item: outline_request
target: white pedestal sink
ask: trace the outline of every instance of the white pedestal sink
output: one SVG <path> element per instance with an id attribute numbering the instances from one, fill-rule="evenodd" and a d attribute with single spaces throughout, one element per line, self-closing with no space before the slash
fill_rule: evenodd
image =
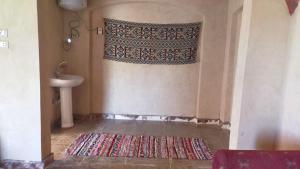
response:
<path id="1" fill-rule="evenodd" d="M 50 86 L 60 88 L 61 109 L 61 127 L 64 128 L 68 128 L 74 126 L 73 120 L 72 103 L 72 88 L 81 85 L 84 80 L 84 78 L 80 76 L 74 75 L 62 74 L 57 77 L 51 78 L 50 81 Z"/>

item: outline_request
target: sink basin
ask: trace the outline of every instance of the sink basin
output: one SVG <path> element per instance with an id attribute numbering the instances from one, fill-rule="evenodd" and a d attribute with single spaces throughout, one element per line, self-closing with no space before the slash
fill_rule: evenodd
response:
<path id="1" fill-rule="evenodd" d="M 50 86 L 53 87 L 58 87 L 60 90 L 61 111 L 61 124 L 62 128 L 66 128 L 73 127 L 74 125 L 73 121 L 72 102 L 72 88 L 81 85 L 84 80 L 84 78 L 80 76 L 74 75 L 62 74 L 57 77 L 53 78 L 50 78 Z"/>
<path id="2" fill-rule="evenodd" d="M 74 75 L 62 74 L 57 77 L 51 78 L 50 81 L 50 86 L 53 87 L 58 87 L 63 88 L 70 87 L 68 88 L 79 86 L 84 80 L 84 78 L 80 76 Z"/>

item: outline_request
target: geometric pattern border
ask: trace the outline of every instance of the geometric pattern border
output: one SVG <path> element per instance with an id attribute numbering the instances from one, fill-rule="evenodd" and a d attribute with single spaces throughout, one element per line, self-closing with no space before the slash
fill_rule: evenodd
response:
<path id="1" fill-rule="evenodd" d="M 123 21 L 105 18 L 104 20 L 105 26 L 105 46 L 104 59 L 112 60 L 122 62 L 141 64 L 170 64 L 168 65 L 177 64 L 190 64 L 198 62 L 197 51 L 199 44 L 199 39 L 201 27 L 201 22 L 194 23 L 178 24 L 163 24 L 141 23 Z"/>
<path id="2" fill-rule="evenodd" d="M 211 160 L 213 155 L 211 151 L 203 139 L 198 137 L 187 137 L 165 136 L 136 135 L 119 134 L 107 133 L 83 133 L 73 142 L 66 151 L 66 156 L 99 157 L 121 157 L 132 158 L 155 159 L 176 159 L 199 160 Z"/>

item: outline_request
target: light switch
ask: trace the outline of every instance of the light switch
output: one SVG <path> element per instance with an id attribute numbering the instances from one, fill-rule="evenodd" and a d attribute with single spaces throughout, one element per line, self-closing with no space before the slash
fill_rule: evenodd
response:
<path id="1" fill-rule="evenodd" d="M 7 41 L 0 41 L 0 48 L 9 48 L 9 42 Z"/>
<path id="2" fill-rule="evenodd" d="M 8 36 L 8 31 L 5 29 L 0 29 L 0 37 L 4 37 L 7 38 Z"/>

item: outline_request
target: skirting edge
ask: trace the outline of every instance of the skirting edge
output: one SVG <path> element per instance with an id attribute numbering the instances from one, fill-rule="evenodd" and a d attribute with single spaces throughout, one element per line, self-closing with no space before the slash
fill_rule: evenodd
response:
<path id="1" fill-rule="evenodd" d="M 96 113 L 92 113 L 88 115 L 84 115 L 74 114 L 74 118 L 75 120 L 94 119 L 106 119 L 125 120 L 135 120 L 154 121 L 158 121 L 183 122 L 187 122 L 194 123 L 198 125 L 217 125 L 224 129 L 226 129 L 230 130 L 230 122 L 223 122 L 219 119 L 206 119 L 194 117 L 173 116 L 168 116 L 148 115 L 136 115 L 116 114 L 104 114 Z"/>

